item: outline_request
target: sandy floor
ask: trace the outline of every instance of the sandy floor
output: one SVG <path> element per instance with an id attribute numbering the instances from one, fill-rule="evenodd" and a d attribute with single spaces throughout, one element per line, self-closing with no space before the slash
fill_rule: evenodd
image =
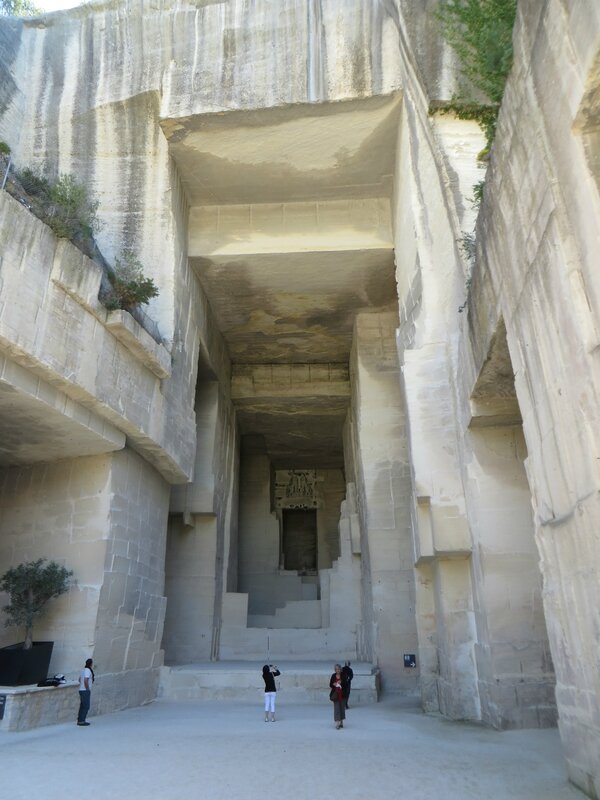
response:
<path id="1" fill-rule="evenodd" d="M 305 800 L 337 798 L 369 800 L 408 798 L 415 800 L 583 800 L 584 796 L 567 782 L 557 730 L 497 732 L 470 724 L 452 723 L 391 701 L 349 710 L 344 730 L 335 731 L 330 706 L 287 706 L 280 695 L 276 723 L 264 723 L 260 705 L 200 703 L 188 706 L 159 702 L 146 707 L 95 718 L 87 729 L 63 724 L 24 733 L 0 734 L 1 794 L 14 800 L 30 800 L 34 795 L 42 800 L 106 800 L 110 798 L 244 800 L 259 798 Z"/>

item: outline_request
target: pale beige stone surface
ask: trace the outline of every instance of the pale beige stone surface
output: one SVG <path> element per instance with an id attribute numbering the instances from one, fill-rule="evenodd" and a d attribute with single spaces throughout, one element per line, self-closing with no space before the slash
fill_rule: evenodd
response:
<path id="1" fill-rule="evenodd" d="M 55 662 L 74 672 L 90 651 L 101 666 L 94 708 L 104 711 L 148 701 L 156 694 L 163 653 L 174 663 L 223 658 L 362 658 L 379 666 L 387 691 L 420 689 L 424 709 L 507 728 L 559 723 L 570 777 L 592 797 L 599 797 L 597 507 L 598 218 L 598 112 L 600 13 L 594 0 L 519 3 L 514 66 L 507 85 L 478 221 L 476 266 L 460 247 L 476 216 L 469 203 L 483 140 L 473 123 L 430 112 L 430 103 L 452 96 L 457 80 L 454 58 L 440 40 L 432 3 L 289 0 L 237 0 L 143 6 L 132 1 L 93 6 L 32 21 L 2 20 L 0 136 L 12 146 L 15 163 L 77 174 L 100 200 L 100 247 L 109 261 L 132 246 L 161 290 L 147 308 L 164 338 L 160 345 L 125 314 L 107 315 L 96 301 L 100 271 L 7 196 L 0 199 L 0 462 L 2 466 L 0 567 L 38 556 L 56 557 L 73 566 L 87 581 L 54 603 L 40 629 L 56 638 Z M 317 575 L 282 570 L 282 507 L 277 474 L 312 469 L 317 476 Z M 417 655 L 417 669 L 404 668 L 403 654 Z"/>
<path id="2" fill-rule="evenodd" d="M 55 687 L 0 687 L 0 693 L 5 695 L 4 717 L 0 722 L 0 732 L 25 731 L 49 725 L 54 725 L 76 719 L 79 706 L 79 683 L 69 682 Z"/>
<path id="3" fill-rule="evenodd" d="M 73 570 L 73 584 L 69 593 L 49 602 L 45 612 L 34 625 L 34 639 L 55 642 L 49 673 L 59 672 L 76 679 L 85 660 L 93 654 L 99 599 L 107 550 L 106 535 L 110 512 L 109 483 L 111 455 L 103 455 L 40 465 L 2 470 L 0 513 L 2 521 L 2 536 L 0 540 L 1 563 L 6 567 L 39 558 L 53 559 Z M 2 645 L 22 641 L 21 629 L 1 627 L 0 634 Z"/>
<path id="4" fill-rule="evenodd" d="M 595 162 L 586 159 L 584 130 L 596 127 L 591 119 L 597 106 L 592 87 L 599 85 L 595 62 L 600 36 L 600 15 L 595 3 L 582 3 L 572 7 L 556 2 L 521 7 L 515 31 L 515 66 L 507 86 L 479 226 L 477 279 L 494 301 L 490 329 L 500 314 L 504 321 L 527 450 L 526 471 L 533 504 L 533 519 L 543 581 L 543 600 L 551 654 L 556 672 L 559 721 L 571 778 L 594 798 L 600 791 L 597 675 L 590 672 L 589 664 L 597 660 L 597 580 L 598 554 L 595 512 L 597 488 L 595 414 L 597 392 L 594 361 L 597 336 L 597 278 L 594 270 L 600 201 L 594 180 Z M 480 310 L 471 300 L 468 316 L 481 325 Z"/>

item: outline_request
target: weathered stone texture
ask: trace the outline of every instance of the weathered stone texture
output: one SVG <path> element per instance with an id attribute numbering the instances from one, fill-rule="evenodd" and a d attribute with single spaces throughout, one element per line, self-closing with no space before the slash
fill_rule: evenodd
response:
<path id="1" fill-rule="evenodd" d="M 597 235 L 600 201 L 593 173 L 595 163 L 586 161 L 580 128 L 594 115 L 594 68 L 600 37 L 600 12 L 595 2 L 568 4 L 559 2 L 520 4 L 515 36 L 515 65 L 506 88 L 479 227 L 478 270 L 490 283 L 496 306 L 504 319 L 527 449 L 526 470 L 534 507 L 535 536 L 541 560 L 544 608 L 557 681 L 559 720 L 571 778 L 594 798 L 600 795 L 597 673 L 588 668 L 597 658 L 594 652 L 598 624 L 597 469 L 598 440 L 596 358 L 598 316 Z M 468 312 L 480 320 L 477 303 L 472 301 Z"/>
<path id="2" fill-rule="evenodd" d="M 103 680 L 95 686 L 94 703 L 105 711 L 149 701 L 153 697 L 162 656 L 161 643 L 164 618 L 164 555 L 169 486 L 135 453 L 125 450 L 117 454 L 69 460 L 50 465 L 2 470 L 1 508 L 3 527 L 0 555 L 2 564 L 16 564 L 39 557 L 58 560 L 74 571 L 74 583 L 69 593 L 53 601 L 35 626 L 35 639 L 55 641 L 50 673 L 62 672 L 76 678 L 86 658 L 94 657 Z M 19 634 L 9 629 L 2 633 L 2 642 L 11 644 Z M 120 673 L 142 669 L 134 682 Z"/>
<path id="3" fill-rule="evenodd" d="M 175 453 L 174 431 L 169 431 L 169 420 L 177 428 L 165 402 L 156 371 L 170 372 L 170 358 L 163 346 L 157 344 L 132 320 L 128 336 L 138 342 L 135 352 L 130 342 L 126 348 L 113 331 L 116 320 L 100 304 L 97 298 L 102 270 L 71 245 L 57 241 L 49 229 L 4 192 L 0 200 L 0 246 L 2 254 L 2 283 L 0 287 L 0 340 L 4 354 L 31 370 L 33 374 L 53 384 L 73 400 L 84 405 L 113 426 L 124 430 L 171 479 L 183 479 L 191 467 L 191 447 L 186 453 L 178 445 Z M 115 449 L 115 445 L 108 444 L 106 450 Z M 18 295 L 21 303 L 13 302 Z"/>
<path id="4" fill-rule="evenodd" d="M 110 509 L 106 537 L 106 552 L 102 585 L 100 591 L 94 647 L 102 674 L 102 681 L 96 689 L 94 702 L 105 711 L 136 705 L 153 698 L 158 678 L 158 668 L 163 664 L 162 638 L 166 604 L 164 593 L 164 572 L 169 486 L 151 467 L 132 451 L 124 450 L 112 456 L 110 479 Z"/>
<path id="5" fill-rule="evenodd" d="M 170 662 L 215 658 L 261 659 L 268 653 L 307 658 L 363 658 L 381 666 L 384 689 L 409 691 L 419 682 L 424 708 L 505 728 L 554 723 L 554 684 L 570 777 L 593 797 L 600 796 L 598 641 L 598 358 L 600 286 L 596 264 L 599 200 L 600 7 L 592 0 L 524 0 L 518 4 L 514 66 L 506 88 L 477 228 L 476 271 L 460 245 L 475 218 L 469 203 L 482 141 L 473 123 L 430 113 L 430 101 L 449 98 L 457 82 L 453 56 L 439 42 L 434 0 L 269 0 L 162 4 L 148 9 L 131 0 L 23 22 L 0 20 L 1 136 L 13 146 L 16 162 L 79 175 L 100 199 L 100 246 L 109 260 L 132 246 L 161 290 L 148 307 L 165 340 L 158 345 L 125 314 L 107 315 L 97 303 L 98 270 L 9 198 L 0 198 L 0 427 L 8 444 L 1 448 L 2 566 L 42 554 L 63 559 L 86 577 L 86 609 L 78 607 L 83 585 L 55 603 L 41 628 L 58 640 L 57 663 L 74 669 L 91 650 L 100 667 L 94 708 L 108 711 L 153 698 L 162 661 L 161 636 Z M 275 496 L 276 472 L 297 469 L 316 473 L 318 576 L 282 569 L 282 507 Z M 402 654 L 417 653 L 417 669 L 403 669 Z"/>
<path id="6" fill-rule="evenodd" d="M 435 119 L 433 129 L 427 117 L 427 105 L 409 58 L 403 64 L 404 107 L 400 125 L 393 211 L 400 318 L 399 342 L 407 407 L 411 462 L 414 473 L 414 541 L 417 564 L 417 615 L 422 697 L 425 708 L 442 708 L 449 716 L 483 718 L 499 727 L 550 723 L 554 713 L 552 701 L 553 678 L 540 608 L 534 597 L 540 592 L 527 494 L 519 495 L 507 461 L 477 463 L 484 451 L 474 454 L 474 442 L 466 430 L 476 412 L 478 425 L 520 423 L 509 360 L 498 346 L 489 360 L 490 338 L 501 329 L 498 290 L 478 274 L 472 278 L 460 243 L 473 221 L 473 213 L 467 206 L 472 184 L 481 179 L 474 159 L 483 142 L 470 123 L 443 116 Z M 523 542 L 511 541 L 512 527 L 494 514 L 495 495 L 516 506 L 512 522 L 522 528 Z M 521 611 L 508 617 L 502 611 L 502 585 L 510 583 L 521 577 L 512 599 Z M 502 644 L 507 641 L 527 643 L 528 658 Z M 470 398 L 481 369 L 486 366 L 486 376 L 478 383 L 477 409 Z M 478 439 L 492 445 L 495 433 L 481 432 Z M 472 346 L 467 360 L 461 356 L 463 348 Z M 471 331 L 466 327 L 467 296 Z M 487 381 L 489 394 L 481 393 Z M 507 375 L 500 373 L 508 361 Z"/>
<path id="7" fill-rule="evenodd" d="M 363 572 L 363 624 L 365 646 L 374 648 L 384 675 L 383 687 L 392 691 L 413 686 L 416 677 L 400 663 L 399 652 L 413 652 L 416 648 L 416 632 L 414 620 L 414 583 L 410 529 L 410 477 L 403 403 L 400 388 L 398 359 L 395 340 L 397 318 L 395 314 L 371 314 L 360 315 L 356 321 L 351 372 L 353 383 L 352 447 L 354 451 L 359 513 L 361 524 L 361 565 Z"/>
<path id="8" fill-rule="evenodd" d="M 43 688 L 34 687 L 16 688 L 3 687 L 3 692 L 6 696 L 6 702 L 4 716 L 0 723 L 0 731 L 23 731 L 48 725 L 75 720 L 79 706 L 78 683 L 69 683 L 55 687 Z"/>
<path id="9" fill-rule="evenodd" d="M 106 533 L 109 514 L 109 496 L 110 454 L 35 466 L 1 470 L 0 513 L 3 534 L 0 540 L 0 562 L 7 567 L 42 557 L 56 560 L 74 571 L 74 584 L 69 593 L 52 601 L 34 627 L 34 639 L 51 640 L 55 642 L 50 669 L 50 673 L 61 672 L 75 679 L 84 660 L 93 655 L 99 596 L 103 580 L 104 563 L 107 550 Z M 22 634 L 20 630 L 1 627 L 0 635 L 2 644 L 13 644 Z"/>

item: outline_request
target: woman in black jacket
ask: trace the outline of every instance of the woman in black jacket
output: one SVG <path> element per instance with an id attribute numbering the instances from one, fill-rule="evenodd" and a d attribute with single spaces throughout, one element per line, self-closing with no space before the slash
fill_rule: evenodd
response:
<path id="1" fill-rule="evenodd" d="M 272 665 L 264 665 L 262 671 L 262 675 L 265 685 L 265 722 L 275 722 L 275 706 L 276 692 L 275 677 L 280 675 L 278 668 Z"/>
<path id="2" fill-rule="evenodd" d="M 333 702 L 334 720 L 336 729 L 342 729 L 345 717 L 346 695 L 348 687 L 346 678 L 342 672 L 341 664 L 336 664 L 334 668 L 335 672 L 331 675 L 330 682 L 330 698 Z"/>

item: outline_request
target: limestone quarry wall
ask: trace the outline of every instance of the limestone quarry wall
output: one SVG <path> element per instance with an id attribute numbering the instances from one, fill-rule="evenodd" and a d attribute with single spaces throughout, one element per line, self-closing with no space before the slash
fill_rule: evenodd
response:
<path id="1" fill-rule="evenodd" d="M 169 484 L 146 462 L 136 453 L 126 449 L 112 455 L 108 489 L 110 500 L 108 526 L 105 530 L 106 548 L 102 586 L 99 593 L 98 612 L 94 637 L 94 654 L 102 675 L 93 700 L 95 709 L 100 713 L 142 704 L 155 698 L 163 655 L 161 647 L 166 604 L 164 570 L 169 492 Z"/>
<path id="2" fill-rule="evenodd" d="M 231 2 L 168 3 L 148 9 L 137 2 L 104 4 L 43 17 L 35 22 L 2 23 L 6 42 L 6 109 L 0 122 L 0 137 L 12 146 L 16 164 L 41 168 L 48 173 L 72 172 L 86 183 L 100 203 L 99 214 L 104 224 L 98 236 L 99 246 L 110 262 L 124 248 L 134 249 L 162 292 L 148 306 L 167 340 L 177 339 L 180 308 L 177 286 L 186 280 L 177 228 L 180 223 L 166 141 L 158 121 L 188 116 L 232 109 L 264 108 L 292 103 L 343 99 L 391 92 L 398 88 L 398 60 L 394 16 L 380 4 L 366 5 L 360 0 L 352 0 L 340 16 L 338 0 L 315 3 L 304 0 L 266 1 L 251 5 L 237 0 Z M 374 39 L 383 44 L 375 51 L 370 48 Z"/>
<path id="3" fill-rule="evenodd" d="M 161 382 L 172 374 L 171 356 L 163 344 L 157 344 L 126 311 L 107 312 L 98 300 L 102 270 L 72 245 L 56 238 L 50 229 L 5 192 L 0 196 L 0 228 L 2 263 L 2 283 L 0 287 L 0 345 L 7 360 L 4 379 L 51 408 L 61 409 L 61 397 L 70 399 L 74 409 L 69 416 L 83 427 L 95 432 L 104 443 L 88 444 L 97 449 L 113 450 L 124 446 L 124 432 L 170 480 L 184 480 L 191 467 L 194 450 L 190 433 L 191 413 L 173 414 L 161 389 Z M 36 390 L 20 383 L 17 372 L 20 364 L 40 381 Z M 24 437 L 35 435 L 33 431 L 24 431 Z"/>
<path id="4" fill-rule="evenodd" d="M 50 173 L 75 172 L 100 200 L 100 246 L 109 260 L 132 246 L 162 291 L 149 307 L 166 341 L 154 345 L 123 314 L 112 318 L 97 307 L 97 272 L 10 198 L 2 197 L 2 268 L 0 336 L 3 384 L 61 414 L 59 432 L 77 430 L 79 488 L 70 489 L 74 462 L 3 470 L 3 565 L 27 556 L 31 528 L 49 534 L 35 551 L 58 557 L 78 531 L 79 513 L 93 518 L 90 559 L 92 612 L 71 609 L 80 626 L 63 646 L 78 659 L 95 615 L 102 656 L 99 708 L 111 709 L 150 698 L 161 659 L 160 632 L 165 611 L 161 559 L 167 547 L 167 653 L 177 662 L 218 656 L 222 608 L 227 624 L 220 644 L 231 657 L 261 656 L 270 647 L 266 632 L 247 628 L 247 600 L 237 587 L 238 566 L 250 555 L 276 571 L 278 528 L 270 514 L 269 463 L 254 453 L 237 476 L 238 447 L 228 351 L 187 256 L 189 199 L 169 149 L 197 115 L 401 93 L 391 211 L 399 313 L 358 315 L 352 340 L 352 403 L 344 435 L 346 479 L 351 486 L 340 524 L 341 571 L 327 576 L 338 602 L 361 568 L 361 609 L 329 608 L 330 619 L 343 622 L 340 637 L 329 645 L 344 653 L 358 637 L 360 656 L 378 661 L 388 689 L 420 687 L 424 708 L 504 727 L 551 724 L 555 718 L 554 684 L 569 774 L 590 796 L 599 797 L 598 579 L 597 370 L 600 286 L 596 268 L 599 193 L 600 10 L 594 0 L 521 0 L 515 33 L 515 63 L 506 91 L 478 226 L 475 272 L 459 246 L 474 217 L 467 203 L 481 141 L 473 123 L 429 115 L 429 102 L 452 94 L 452 60 L 437 39 L 431 2 L 340 0 L 202 0 L 145 8 L 139 2 L 101 4 L 31 21 L 0 20 L 2 63 L 0 137 L 12 145 L 17 164 L 42 167 Z M 285 630 L 272 640 L 281 652 L 299 654 L 298 639 Z M 324 653 L 322 630 L 305 639 L 305 653 Z M 237 485 L 242 491 L 240 524 L 254 535 L 237 542 Z M 58 608 L 81 599 L 74 590 L 44 622 L 51 635 Z M 167 542 L 168 483 L 191 483 L 173 492 Z M 417 669 L 405 669 L 398 659 L 405 653 L 417 654 Z M 47 451 L 50 462 L 69 438 L 65 435 Z M 199 622 L 189 636 L 191 608 L 199 609 Z M 19 443 L 24 460 L 37 442 Z M 46 531 L 43 513 L 61 523 Z"/>
<path id="5" fill-rule="evenodd" d="M 160 345 L 125 311 L 107 312 L 97 300 L 102 271 L 68 242 L 57 240 L 49 229 L 6 193 L 1 193 L 0 208 L 2 279 L 0 286 L 0 386 L 3 400 L 17 404 L 3 424 L 3 449 L 19 462 L 54 461 L 81 455 L 123 451 L 126 441 L 142 455 L 134 467 L 135 456 L 130 453 L 122 482 L 106 502 L 106 515 L 98 520 L 91 500 L 74 509 L 68 482 L 51 482 L 52 489 L 31 501 L 43 517 L 53 545 L 36 537 L 25 550 L 5 546 L 1 562 L 4 568 L 35 557 L 55 558 L 78 572 L 98 571 L 95 600 L 89 606 L 91 629 L 82 632 L 77 605 L 59 606 L 69 637 L 52 631 L 55 646 L 53 668 L 66 673 L 78 669 L 84 654 L 102 662 L 104 674 L 95 694 L 96 708 L 106 711 L 147 701 L 155 697 L 164 617 L 164 555 L 170 483 L 184 481 L 196 471 L 196 424 L 192 402 L 199 357 L 208 371 L 211 363 L 227 390 L 229 364 L 224 344 L 214 326 L 208 304 L 191 271 L 174 289 L 181 306 L 176 341 Z M 218 513 L 221 548 L 235 519 L 235 421 L 228 396 L 222 397 L 217 415 L 221 426 L 210 426 L 216 445 L 209 469 L 221 477 L 213 478 L 210 508 L 191 501 L 184 510 Z M 126 558 L 118 568 L 104 567 L 105 550 L 112 559 L 113 548 L 89 548 L 82 553 L 72 545 L 87 524 L 89 533 L 111 543 L 116 536 L 115 553 Z M 159 535 L 158 550 L 152 550 L 153 587 L 131 565 L 139 560 L 140 571 L 148 566 L 141 542 L 153 549 L 153 537 Z M 127 520 L 117 536 L 113 531 L 112 500 Z M 2 537 L 11 541 L 15 533 L 12 517 L 2 514 Z M 135 505 L 147 490 L 156 506 L 151 525 L 147 520 L 153 504 Z M 47 507 L 48 501 L 66 511 L 59 515 Z M 222 584 L 227 578 L 223 567 L 219 579 Z M 204 446 L 197 457 L 207 458 Z"/>
<path id="6" fill-rule="evenodd" d="M 444 122 L 434 127 L 429 117 L 429 103 L 409 48 L 403 60 L 404 102 L 399 126 L 393 204 L 393 222 L 400 321 L 396 339 L 401 367 L 399 379 L 406 408 L 407 450 L 411 476 L 411 495 L 406 508 L 411 517 L 411 555 L 415 570 L 415 611 L 418 634 L 417 665 L 423 708 L 441 711 L 451 717 L 480 719 L 481 712 L 473 647 L 476 635 L 470 562 L 471 542 L 461 474 L 454 379 L 460 315 L 458 309 L 465 297 L 466 266 L 459 250 L 460 226 L 466 203 L 464 191 L 469 152 L 473 164 L 479 140 L 470 123 Z"/>
<path id="7" fill-rule="evenodd" d="M 55 559 L 74 571 L 74 584 L 69 593 L 49 603 L 47 611 L 34 626 L 34 640 L 51 640 L 55 642 L 50 671 L 77 676 L 75 671 L 93 651 L 100 590 L 102 583 L 107 550 L 106 531 L 110 510 L 109 487 L 111 455 L 101 455 L 64 461 L 56 464 L 0 470 L 1 484 L 0 515 L 2 519 L 2 536 L 0 540 L 0 563 L 7 566 L 39 558 Z M 0 641 L 3 646 L 17 642 L 22 635 L 22 630 L 1 626 Z"/>
<path id="8" fill-rule="evenodd" d="M 161 645 L 166 600 L 164 596 L 164 557 L 169 486 L 138 454 L 126 449 L 117 453 L 0 471 L 1 482 L 0 507 L 1 514 L 0 563 L 7 566 L 40 558 L 53 559 L 73 570 L 73 584 L 68 593 L 50 602 L 34 629 L 34 639 L 55 641 L 49 673 L 62 672 L 75 680 L 84 661 L 93 655 L 99 675 L 93 694 L 94 709 L 104 712 L 147 702 L 155 697 L 162 652 Z M 1 645 L 15 643 L 22 631 L 2 628 Z"/>
<path id="9" fill-rule="evenodd" d="M 597 671 L 588 667 L 596 661 L 599 603 L 597 575 L 600 555 L 598 547 L 598 413 L 597 350 L 598 310 L 597 235 L 600 206 L 595 162 L 586 160 L 585 137 L 597 127 L 598 53 L 600 49 L 600 11 L 594 2 L 568 4 L 557 2 L 520 4 L 515 37 L 515 65 L 506 89 L 479 228 L 478 270 L 485 272 L 506 326 L 508 344 L 527 449 L 526 470 L 534 508 L 535 533 L 544 583 L 543 597 L 553 661 L 556 669 L 559 723 L 571 778 L 594 798 L 600 795 L 600 734 L 597 723 L 600 684 Z"/>
<path id="10" fill-rule="evenodd" d="M 229 379 L 213 380 L 214 374 L 197 382 L 195 407 L 196 429 L 196 453 L 192 480 L 187 484 L 172 487 L 166 561 L 166 578 L 168 602 L 164 641 L 167 663 L 192 663 L 217 657 L 222 598 L 225 591 L 237 591 L 237 531 L 239 471 L 239 437 L 235 412 L 230 399 Z M 228 374 L 229 361 L 221 365 L 221 374 Z"/>
<path id="11" fill-rule="evenodd" d="M 355 326 L 351 370 L 352 396 L 351 419 L 351 442 L 357 487 L 357 504 L 361 525 L 362 613 L 362 644 L 368 657 L 376 658 L 381 669 L 384 688 L 389 691 L 414 688 L 417 677 L 412 669 L 405 669 L 400 654 L 415 652 L 417 642 L 414 608 L 414 580 L 410 512 L 411 490 L 406 431 L 404 424 L 404 404 L 400 384 L 400 368 L 395 338 L 398 319 L 395 313 L 379 314 L 359 314 Z"/>

